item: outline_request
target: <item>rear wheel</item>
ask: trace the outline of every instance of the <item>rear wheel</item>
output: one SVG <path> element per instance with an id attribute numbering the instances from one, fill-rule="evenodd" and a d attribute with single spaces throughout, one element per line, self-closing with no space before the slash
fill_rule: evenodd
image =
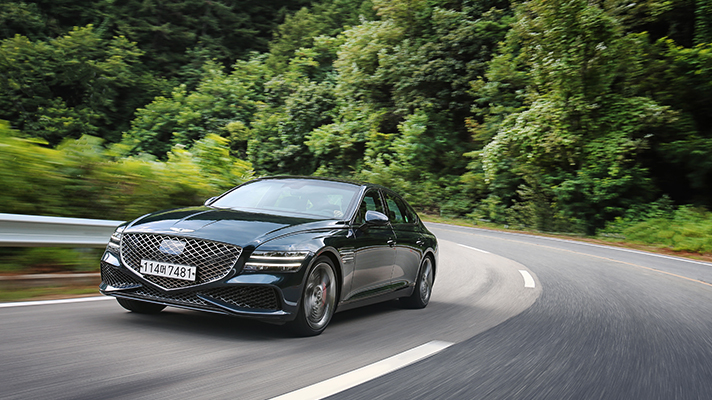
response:
<path id="1" fill-rule="evenodd" d="M 434 279 L 434 273 L 432 260 L 428 255 L 422 261 L 416 285 L 411 296 L 400 299 L 402 305 L 407 308 L 421 309 L 426 307 L 428 304 L 431 296 Z"/>
<path id="2" fill-rule="evenodd" d="M 338 289 L 338 285 L 333 264 L 328 257 L 324 256 L 317 258 L 308 274 L 300 305 L 298 310 L 296 319 L 290 323 L 291 329 L 297 334 L 301 336 L 312 336 L 319 335 L 326 327 L 330 321 L 335 309 Z"/>
<path id="3" fill-rule="evenodd" d="M 144 314 L 156 314 L 162 311 L 166 306 L 159 304 L 145 302 L 131 299 L 117 298 L 118 303 L 123 307 L 128 310 L 134 312 Z"/>

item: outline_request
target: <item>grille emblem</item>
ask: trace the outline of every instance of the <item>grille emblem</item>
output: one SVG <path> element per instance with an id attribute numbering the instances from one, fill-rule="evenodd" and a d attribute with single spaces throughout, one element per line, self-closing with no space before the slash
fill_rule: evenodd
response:
<path id="1" fill-rule="evenodd" d="M 187 233 L 194 232 L 194 230 L 193 229 L 181 228 L 171 227 L 170 229 L 173 231 L 181 233 Z"/>
<path id="2" fill-rule="evenodd" d="M 185 247 L 186 243 L 182 241 L 169 239 L 165 239 L 160 243 L 159 251 L 165 254 L 178 255 L 182 254 Z"/>

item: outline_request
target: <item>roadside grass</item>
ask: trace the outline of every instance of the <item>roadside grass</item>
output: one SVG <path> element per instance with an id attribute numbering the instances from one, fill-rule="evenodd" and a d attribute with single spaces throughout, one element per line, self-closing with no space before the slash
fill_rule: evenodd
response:
<path id="1" fill-rule="evenodd" d="M 7 302 L 30 301 L 69 298 L 93 295 L 100 295 L 97 284 L 89 286 L 53 286 L 26 288 L 12 288 L 0 290 L 0 302 Z"/>
<path id="2" fill-rule="evenodd" d="M 0 248 L 0 274 L 21 274 L 44 273 L 73 272 L 99 272 L 99 262 L 103 249 L 83 249 L 52 247 L 38 247 L 36 248 Z"/>
<path id="3" fill-rule="evenodd" d="M 430 214 L 421 214 L 421 218 L 427 222 L 444 223 L 453 225 L 511 232 L 516 232 L 548 237 L 554 237 L 582 241 L 590 243 L 608 245 L 712 262 L 712 213 L 702 210 L 697 210 L 683 207 L 668 218 L 656 218 L 635 222 L 617 221 L 603 230 L 596 236 L 588 236 L 577 234 L 541 232 L 534 229 L 511 229 L 506 225 L 492 223 L 480 221 L 476 223 L 470 219 L 444 217 Z"/>

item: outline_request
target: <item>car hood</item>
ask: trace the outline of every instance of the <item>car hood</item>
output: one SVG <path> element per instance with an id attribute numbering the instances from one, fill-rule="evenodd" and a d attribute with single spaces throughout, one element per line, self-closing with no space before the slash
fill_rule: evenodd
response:
<path id="1" fill-rule="evenodd" d="M 213 240 L 237 245 L 243 247 L 255 247 L 274 238 L 293 233 L 309 230 L 332 229 L 343 225 L 334 220 L 324 220 L 301 217 L 267 214 L 207 207 L 191 207 L 181 209 L 162 211 L 149 214 L 134 221 L 126 228 L 125 233 L 138 232 L 145 232 L 167 234 L 177 236 L 192 237 Z"/>

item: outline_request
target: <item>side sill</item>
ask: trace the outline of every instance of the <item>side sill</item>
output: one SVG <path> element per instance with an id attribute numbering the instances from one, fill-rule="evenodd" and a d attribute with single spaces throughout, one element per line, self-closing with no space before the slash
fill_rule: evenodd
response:
<path id="1" fill-rule="evenodd" d="M 337 308 L 336 312 L 344 311 L 356 308 L 393 300 L 398 298 L 410 296 L 412 293 L 413 287 L 406 287 L 396 291 L 374 297 L 366 298 L 368 299 L 355 300 L 344 303 L 339 304 Z"/>

